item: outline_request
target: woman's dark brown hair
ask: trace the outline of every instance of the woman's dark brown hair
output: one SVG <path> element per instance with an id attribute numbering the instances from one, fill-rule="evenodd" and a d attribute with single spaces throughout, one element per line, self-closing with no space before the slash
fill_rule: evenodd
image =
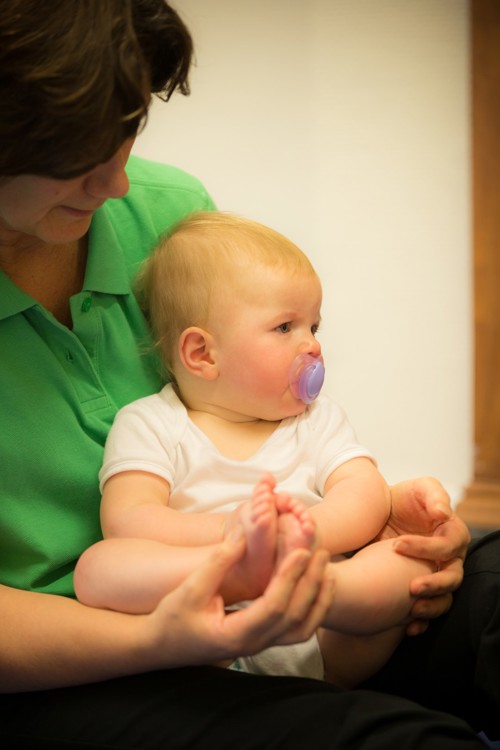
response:
<path id="1" fill-rule="evenodd" d="M 163 0 L 9 0 L 1 7 L 0 20 L 0 176 L 28 173 L 63 179 L 77 176 L 108 160 L 128 137 L 134 136 L 146 116 L 152 92 L 167 100 L 176 89 L 185 94 L 189 93 L 188 77 L 193 50 L 190 34 L 176 12 Z"/>

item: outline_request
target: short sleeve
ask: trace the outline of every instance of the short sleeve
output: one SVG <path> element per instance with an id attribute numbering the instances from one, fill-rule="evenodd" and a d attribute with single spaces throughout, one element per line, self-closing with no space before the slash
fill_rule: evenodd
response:
<path id="1" fill-rule="evenodd" d="M 99 474 L 99 480 L 101 492 L 106 481 L 112 476 L 125 471 L 138 470 L 155 474 L 163 478 L 172 486 L 175 473 L 176 450 L 181 437 L 183 421 L 179 410 L 172 408 L 162 397 L 162 393 L 137 400 L 118 411 L 108 436 L 105 446 L 103 464 Z"/>
<path id="2" fill-rule="evenodd" d="M 344 463 L 355 458 L 366 457 L 375 462 L 373 454 L 358 442 L 355 432 L 343 408 L 323 394 L 312 406 L 308 424 L 312 433 L 311 439 L 316 448 L 316 478 L 318 489 L 323 495 L 326 481 L 332 472 Z"/>

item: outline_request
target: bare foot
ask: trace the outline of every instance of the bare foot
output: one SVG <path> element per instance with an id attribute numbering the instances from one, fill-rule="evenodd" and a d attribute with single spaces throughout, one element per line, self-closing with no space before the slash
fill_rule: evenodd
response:
<path id="1" fill-rule="evenodd" d="M 240 524 L 243 528 L 246 540 L 246 553 L 242 560 L 236 567 L 235 573 L 245 582 L 244 588 L 248 590 L 244 597 L 250 599 L 261 595 L 269 582 L 275 566 L 278 516 L 276 508 L 275 481 L 271 474 L 265 474 L 255 487 L 251 500 L 244 503 L 238 508 L 235 514 L 235 522 Z"/>
<path id="2" fill-rule="evenodd" d="M 309 511 L 298 499 L 293 498 L 286 493 L 281 492 L 276 495 L 276 506 L 278 513 L 277 552 L 276 563 L 280 562 L 292 551 L 298 548 L 315 549 L 317 544 L 317 533 L 316 524 Z"/>

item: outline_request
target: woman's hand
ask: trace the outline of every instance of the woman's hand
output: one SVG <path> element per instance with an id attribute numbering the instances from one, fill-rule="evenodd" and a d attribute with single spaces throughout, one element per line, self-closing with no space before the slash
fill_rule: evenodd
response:
<path id="1" fill-rule="evenodd" d="M 392 508 L 391 515 L 385 528 L 379 538 L 398 537 L 395 546 L 396 551 L 405 555 L 434 561 L 437 566 L 437 572 L 414 579 L 411 584 L 411 593 L 418 598 L 413 607 L 412 614 L 415 619 L 407 628 L 408 635 L 415 635 L 424 632 L 428 625 L 428 620 L 438 617 L 450 608 L 452 600 L 452 592 L 458 588 L 463 578 L 463 562 L 470 539 L 470 535 L 465 523 L 452 512 L 448 495 L 439 481 L 433 478 L 420 478 L 399 483 L 391 488 Z"/>
<path id="2" fill-rule="evenodd" d="M 305 640 L 313 634 L 324 618 L 333 597 L 333 583 L 325 573 L 329 555 L 324 550 L 313 553 L 299 549 L 288 555 L 282 562 L 263 595 L 241 610 L 226 613 L 219 590 L 225 575 L 243 557 L 245 545 L 242 535 L 235 530 L 216 549 L 209 562 L 189 576 L 179 587 L 165 597 L 153 613 L 144 617 L 150 621 L 146 644 L 151 660 L 151 667 L 158 668 L 158 653 L 164 650 L 169 666 L 214 663 L 244 655 L 251 655 L 271 645 L 291 643 Z"/>

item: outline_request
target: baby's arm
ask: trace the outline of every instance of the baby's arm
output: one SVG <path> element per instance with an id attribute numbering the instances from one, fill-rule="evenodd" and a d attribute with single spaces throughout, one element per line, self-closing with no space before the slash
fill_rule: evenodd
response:
<path id="1" fill-rule="evenodd" d="M 389 488 L 384 479 L 372 461 L 367 458 L 360 457 L 348 461 L 332 472 L 325 484 L 323 500 L 309 510 L 316 523 L 318 530 L 318 546 L 327 549 L 332 554 L 341 554 L 358 549 L 371 542 L 385 525 L 390 514 L 391 506 L 391 497 Z"/>
<path id="2" fill-rule="evenodd" d="M 217 513 L 203 514 L 203 522 L 200 522 L 200 514 L 182 513 L 169 507 L 170 487 L 166 480 L 155 474 L 134 470 L 116 474 L 109 478 L 104 485 L 101 502 L 101 527 L 105 538 L 118 537 L 133 537 L 146 538 L 173 545 L 199 546 L 215 544 L 222 541 L 226 514 Z"/>

